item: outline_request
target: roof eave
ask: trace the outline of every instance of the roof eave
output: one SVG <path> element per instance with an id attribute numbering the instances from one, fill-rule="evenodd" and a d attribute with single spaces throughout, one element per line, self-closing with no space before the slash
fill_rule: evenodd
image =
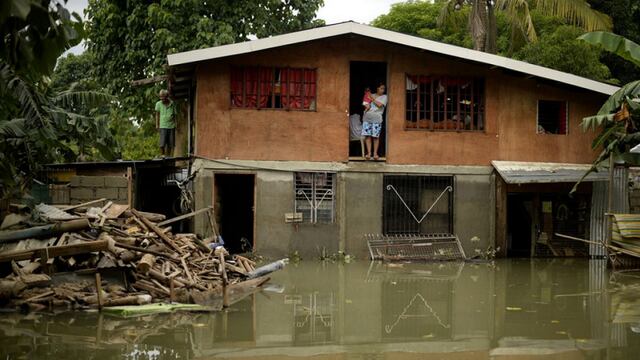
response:
<path id="1" fill-rule="evenodd" d="M 169 66 L 173 66 L 204 61 L 296 44 L 342 35 L 353 34 L 390 42 L 397 44 L 493 66 L 585 89 L 606 95 L 611 95 L 620 89 L 614 86 L 575 75 L 505 57 L 443 43 L 383 29 L 351 22 L 343 23 L 316 28 L 246 42 L 190 51 L 168 55 Z"/>

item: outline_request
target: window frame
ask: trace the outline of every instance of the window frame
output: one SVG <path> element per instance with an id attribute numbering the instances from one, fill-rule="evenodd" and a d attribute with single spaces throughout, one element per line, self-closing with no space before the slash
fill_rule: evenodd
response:
<path id="1" fill-rule="evenodd" d="M 337 173 L 333 172 L 320 172 L 302 171 L 293 173 L 294 187 L 294 212 L 299 213 L 310 212 L 310 218 L 306 218 L 303 214 L 303 219 L 301 223 L 306 224 L 334 224 L 336 221 L 336 187 Z M 298 175 L 302 175 L 311 176 L 311 183 L 306 186 L 310 186 L 310 197 L 306 195 L 300 187 L 302 186 L 298 179 Z M 319 179 L 322 175 L 326 176 L 326 181 L 331 185 L 322 187 L 318 185 Z M 318 216 L 320 210 L 330 213 L 330 221 Z M 326 201 L 330 201 L 330 206 L 326 208 L 319 208 Z M 325 193 L 319 193 L 324 189 Z"/>
<path id="2" fill-rule="evenodd" d="M 242 65 L 241 65 L 229 67 L 229 109 L 254 110 L 304 111 L 311 112 L 317 111 L 318 77 L 318 68 L 283 66 Z M 278 70 L 281 78 L 283 71 L 287 70 L 286 89 L 290 89 L 292 82 L 291 77 L 292 71 L 302 71 L 302 81 L 299 94 L 290 95 L 291 90 L 288 90 L 286 96 L 287 107 L 282 107 L 282 97 L 286 97 L 280 93 L 283 87 L 280 81 L 276 81 L 276 70 Z M 261 87 L 262 81 L 260 74 L 260 69 L 271 69 L 271 75 L 270 94 L 267 101 L 271 100 L 271 106 L 260 106 Z M 244 106 L 247 102 L 247 73 L 249 69 L 255 69 L 257 72 L 256 106 Z M 234 96 L 234 91 L 233 87 L 234 81 L 233 75 L 235 70 L 242 70 L 241 86 L 242 106 L 235 105 L 233 98 Z M 291 107 L 291 98 L 300 97 L 302 102 L 302 108 Z M 309 86 L 314 86 L 313 96 L 305 96 L 306 91 Z M 313 72 L 314 81 L 307 81 L 305 76 L 309 72 Z M 280 107 L 275 107 L 276 97 L 280 97 Z M 309 98 L 309 108 L 304 108 L 305 98 Z"/>
<path id="3" fill-rule="evenodd" d="M 405 92 L 404 131 L 425 131 L 448 132 L 486 133 L 486 80 L 484 77 L 462 76 L 432 75 L 424 74 L 416 75 L 405 73 L 405 83 L 413 77 L 418 79 L 416 97 L 419 106 L 421 96 L 427 101 L 429 101 L 429 127 L 420 127 L 419 122 L 424 119 L 419 119 L 421 110 L 419 107 L 415 110 L 409 109 L 408 101 L 409 91 L 405 85 L 404 88 Z M 464 120 L 461 121 L 461 111 L 460 100 L 456 105 L 456 113 L 455 128 L 435 128 L 433 119 L 435 113 L 441 112 L 434 110 L 437 94 L 434 94 L 435 88 L 434 83 L 438 81 L 447 79 L 456 81 L 465 80 L 469 80 L 471 85 L 470 96 L 471 96 L 470 107 L 471 120 L 469 129 L 464 129 Z M 420 79 L 425 77 L 432 79 L 428 96 L 421 95 L 420 90 Z M 444 119 L 437 122 L 446 122 L 447 118 L 447 85 L 444 89 Z M 474 113 L 478 115 L 478 124 L 482 118 L 482 128 L 478 129 L 474 128 Z M 461 89 L 460 85 L 456 85 L 456 95 L 459 99 L 461 95 Z M 410 113 L 417 113 L 415 121 L 408 118 Z M 478 111 L 473 111 L 474 104 L 478 104 Z M 479 101 L 475 101 L 476 96 L 482 97 Z M 409 126 L 412 122 L 416 126 Z"/>
<path id="4" fill-rule="evenodd" d="M 536 135 L 556 135 L 565 136 L 569 135 L 570 115 L 569 112 L 569 100 L 546 99 L 542 99 L 538 98 L 536 102 L 536 116 L 535 131 Z M 540 102 L 551 102 L 564 103 L 565 117 L 564 121 L 565 123 L 565 133 L 559 133 L 541 132 L 539 131 L 540 109 Z"/>

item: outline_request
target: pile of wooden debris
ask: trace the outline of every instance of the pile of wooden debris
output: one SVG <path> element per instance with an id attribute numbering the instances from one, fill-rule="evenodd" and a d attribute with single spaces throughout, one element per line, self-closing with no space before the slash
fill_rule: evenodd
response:
<path id="1" fill-rule="evenodd" d="M 110 202 L 101 207 L 90 207 L 104 199 L 69 207 L 57 207 L 40 204 L 31 215 L 10 214 L 4 219 L 0 233 L 0 306 L 33 309 L 60 307 L 77 309 L 123 305 L 136 305 L 160 302 L 194 303 L 217 309 L 232 302 L 236 298 L 269 280 L 264 275 L 283 266 L 286 262 L 280 261 L 265 269 L 255 269 L 255 262 L 242 256 L 230 256 L 223 246 L 215 246 L 219 236 L 211 207 L 167 220 L 164 215 L 143 212 Z M 207 215 L 213 234 L 210 238 L 200 239 L 194 234 L 173 234 L 170 224 L 199 214 Z"/>

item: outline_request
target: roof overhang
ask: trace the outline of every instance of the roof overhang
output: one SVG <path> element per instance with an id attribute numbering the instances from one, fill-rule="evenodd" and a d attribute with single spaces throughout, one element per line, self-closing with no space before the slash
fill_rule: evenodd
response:
<path id="1" fill-rule="evenodd" d="M 494 161 L 491 161 L 493 166 L 507 184 L 523 184 L 546 183 L 571 183 L 579 181 L 592 166 L 588 164 L 547 163 L 535 162 Z M 593 172 L 582 181 L 608 181 L 608 173 L 602 171 L 598 172 Z"/>
<path id="2" fill-rule="evenodd" d="M 618 87 L 560 71 L 496 55 L 461 47 L 442 43 L 414 36 L 352 22 L 345 22 L 261 39 L 172 54 L 168 55 L 168 66 L 177 66 L 255 52 L 337 36 L 348 34 L 355 34 L 444 55 L 501 68 L 581 88 L 603 94 L 610 95 L 617 91 Z"/>

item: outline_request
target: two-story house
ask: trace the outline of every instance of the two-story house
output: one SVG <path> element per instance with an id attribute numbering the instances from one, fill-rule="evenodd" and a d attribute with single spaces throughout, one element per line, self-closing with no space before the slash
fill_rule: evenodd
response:
<path id="1" fill-rule="evenodd" d="M 307 257 L 343 251 L 365 259 L 368 255 L 364 234 L 456 233 L 468 255 L 491 246 L 500 246 L 502 255 L 581 255 L 581 246 L 559 244 L 553 233 L 559 231 L 581 237 L 589 236 L 593 193 L 603 189 L 586 181 L 574 198 L 566 194 L 595 157 L 590 147 L 595 134 L 579 129 L 582 117 L 593 114 L 616 87 L 577 76 L 515 60 L 351 22 L 346 22 L 268 38 L 168 55 L 168 61 L 174 75 L 173 91 L 188 98 L 190 146 L 198 173 L 195 188 L 198 207 L 214 205 L 222 234 L 232 251 L 252 246 L 258 253 L 273 256 L 297 252 Z M 361 114 L 364 88 L 373 88 L 385 82 L 388 96 L 378 161 L 363 161 L 361 143 L 350 135 L 350 115 Z M 587 180 L 602 180 L 601 174 Z"/>

